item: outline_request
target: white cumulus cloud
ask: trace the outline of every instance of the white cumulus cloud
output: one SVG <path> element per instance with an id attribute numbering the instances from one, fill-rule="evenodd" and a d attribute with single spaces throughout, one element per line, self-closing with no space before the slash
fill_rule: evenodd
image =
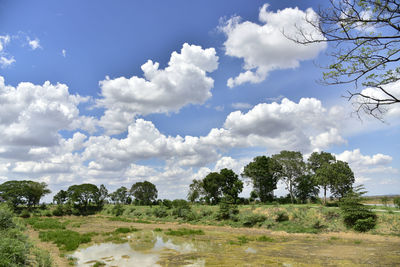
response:
<path id="1" fill-rule="evenodd" d="M 317 14 L 309 7 L 305 12 L 296 8 L 286 8 L 276 12 L 268 11 L 268 4 L 265 4 L 260 10 L 259 16 L 260 24 L 247 21 L 242 22 L 240 17 L 234 17 L 228 20 L 220 29 L 226 34 L 227 38 L 224 44 L 226 51 L 226 55 L 243 59 L 244 61 L 244 71 L 237 76 L 228 80 L 227 85 L 231 87 L 237 86 L 247 82 L 254 83 L 263 82 L 271 70 L 294 68 L 298 67 L 301 61 L 313 59 L 327 46 L 323 43 L 319 43 L 307 45 L 302 45 L 288 39 L 286 36 L 296 38 L 300 29 L 311 37 L 319 39 L 323 38 L 305 19 L 314 21 L 318 20 Z"/>

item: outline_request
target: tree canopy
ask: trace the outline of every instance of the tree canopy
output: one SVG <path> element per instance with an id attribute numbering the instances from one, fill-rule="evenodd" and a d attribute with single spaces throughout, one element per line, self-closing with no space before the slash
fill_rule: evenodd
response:
<path id="1" fill-rule="evenodd" d="M 13 180 L 14 181 L 8 181 L 0 185 L 0 196 L 5 200 L 9 202 L 14 209 L 19 205 L 27 205 L 29 208 L 35 205 L 39 204 L 41 198 L 45 195 L 52 192 L 47 188 L 47 184 L 43 182 L 39 183 L 34 181 L 26 180 L 17 181 Z"/>
<path id="2" fill-rule="evenodd" d="M 380 119 L 387 110 L 388 105 L 400 104 L 400 94 L 397 88 L 400 77 L 400 51 L 399 47 L 400 39 L 400 4 L 398 0 L 330 0 L 329 7 L 322 9 L 318 12 L 319 20 L 308 18 L 308 22 L 325 37 L 318 39 L 314 39 L 318 35 L 307 33 L 301 28 L 297 37 L 288 37 L 298 42 L 306 45 L 311 43 L 320 42 L 333 43 L 330 54 L 333 61 L 327 68 L 327 72 L 324 73 L 323 82 L 327 84 L 352 84 L 353 88 L 349 89 L 348 98 L 354 100 L 356 112 L 362 111 Z"/>
<path id="3" fill-rule="evenodd" d="M 242 176 L 251 180 L 253 187 L 254 191 L 253 195 L 259 197 L 261 202 L 272 201 L 274 196 L 273 192 L 277 187 L 278 178 L 278 174 L 282 168 L 276 160 L 269 157 L 263 156 L 259 156 L 254 158 L 252 162 L 251 162 L 245 166 L 243 171 Z"/>
<path id="4" fill-rule="evenodd" d="M 142 204 L 146 205 L 150 205 L 151 203 L 157 199 L 158 193 L 158 192 L 155 185 L 150 182 L 146 181 L 142 182 L 138 182 L 132 185 L 130 192 L 135 198 L 137 200 Z"/>

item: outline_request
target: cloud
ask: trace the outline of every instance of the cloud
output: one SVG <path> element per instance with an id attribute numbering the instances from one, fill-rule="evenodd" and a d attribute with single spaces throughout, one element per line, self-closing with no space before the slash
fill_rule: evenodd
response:
<path id="1" fill-rule="evenodd" d="M 305 19 L 314 21 L 318 20 L 317 14 L 309 7 L 305 12 L 296 8 L 286 8 L 273 13 L 267 10 L 270 5 L 266 4 L 260 9 L 259 18 L 260 24 L 247 21 L 242 22 L 240 17 L 234 17 L 225 22 L 220 28 L 226 35 L 227 39 L 224 44 L 226 50 L 225 54 L 229 56 L 240 58 L 244 60 L 244 72 L 240 73 L 237 77 L 229 78 L 227 85 L 232 88 L 247 82 L 254 83 L 259 83 L 266 79 L 269 72 L 274 70 L 281 69 L 295 68 L 299 66 L 300 61 L 309 60 L 315 58 L 320 52 L 326 48 L 326 44 L 320 43 L 306 45 L 302 45 L 288 39 L 286 35 L 295 38 L 300 29 L 308 35 L 314 38 L 319 39 L 324 38 Z"/>
<path id="2" fill-rule="evenodd" d="M 64 49 L 62 49 L 61 53 L 64 58 L 66 57 L 67 53 L 68 52 Z"/>
<path id="3" fill-rule="evenodd" d="M 218 59 L 214 48 L 203 49 L 199 46 L 191 45 L 185 43 L 180 52 L 172 52 L 168 66 L 164 69 L 159 69 L 159 63 L 149 60 L 141 66 L 144 74 L 144 78 L 134 76 L 130 78 L 121 77 L 113 79 L 107 78 L 100 82 L 101 92 L 102 98 L 98 100 L 98 105 L 107 109 L 103 117 L 101 118 L 100 125 L 105 128 L 108 134 L 116 134 L 125 131 L 130 122 L 132 122 L 136 114 L 145 115 L 155 113 L 162 113 L 177 112 L 184 106 L 191 104 L 202 104 L 212 96 L 210 91 L 213 87 L 214 83 L 213 79 L 206 74 L 217 69 L 218 65 Z"/>
<path id="4" fill-rule="evenodd" d="M 39 48 L 42 48 L 40 44 L 40 40 L 37 38 L 33 39 L 33 40 L 28 37 L 27 38 L 28 43 L 32 50 L 35 50 Z"/>
<path id="5" fill-rule="evenodd" d="M 372 156 L 373 157 L 369 156 L 362 155 L 360 149 L 355 149 L 351 151 L 346 150 L 340 154 L 336 155 L 337 159 L 340 160 L 344 161 L 349 163 L 360 168 L 371 167 L 389 165 L 392 161 L 392 157 L 388 155 L 386 155 L 379 153 Z"/>
<path id="6" fill-rule="evenodd" d="M 253 107 L 254 106 L 248 103 L 238 102 L 234 103 L 232 103 L 232 107 L 236 109 L 249 109 Z"/>
<path id="7" fill-rule="evenodd" d="M 58 144 L 61 139 L 59 132 L 61 130 L 75 130 L 74 125 L 82 124 L 81 120 L 87 120 L 79 115 L 78 104 L 88 100 L 78 95 L 73 95 L 69 94 L 67 85 L 61 84 L 52 85 L 50 82 L 46 82 L 42 85 L 35 85 L 27 82 L 21 83 L 16 87 L 5 85 L 4 78 L 0 76 L 0 115 L 0 130 L 2 133 L 2 137 L 0 141 L 0 147 L 3 151 L 0 155 L 9 152 L 15 153 L 20 150 L 12 147 L 20 147 L 21 149 L 35 147 L 50 147 Z"/>
<path id="8" fill-rule="evenodd" d="M 9 35 L 3 35 L 5 36 L 0 36 L 0 66 L 3 68 L 7 67 L 16 62 L 16 61 L 13 56 L 8 55 L 4 50 L 6 46 L 7 46 L 11 39 Z"/>

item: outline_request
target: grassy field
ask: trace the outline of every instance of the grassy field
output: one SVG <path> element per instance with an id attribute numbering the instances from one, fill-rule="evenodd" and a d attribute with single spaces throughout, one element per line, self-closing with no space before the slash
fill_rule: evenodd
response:
<path id="1" fill-rule="evenodd" d="M 284 231 L 288 233 L 317 233 L 340 232 L 352 232 L 352 230 L 347 229 L 343 223 L 340 209 L 336 207 L 324 207 L 326 206 L 307 204 L 309 205 L 238 205 L 239 213 L 227 220 L 218 220 L 218 214 L 219 206 L 192 205 L 190 210 L 179 212 L 173 209 L 168 209 L 156 206 L 151 207 L 147 206 L 127 206 L 123 207 L 122 215 L 118 217 L 113 216 L 113 205 L 106 206 L 100 214 L 107 216 L 112 216 L 108 219 L 130 222 L 155 223 L 171 222 L 178 223 L 188 223 L 194 225 L 209 225 L 239 227 L 252 227 L 272 230 L 275 231 Z M 376 227 L 368 232 L 372 234 L 391 235 L 400 236 L 400 213 L 389 211 L 387 212 L 377 212 L 378 218 L 378 222 Z"/>
<path id="2" fill-rule="evenodd" d="M 69 256 L 71 252 L 62 242 L 68 243 L 73 235 L 75 240 L 86 237 L 80 245 L 86 247 L 98 243 L 110 242 L 117 243 L 128 243 L 132 249 L 145 253 L 152 253 L 158 237 L 176 247 L 186 247 L 191 246 L 196 249 L 179 251 L 172 249 L 167 249 L 159 255 L 158 264 L 162 266 L 180 266 L 191 263 L 196 259 L 206 266 L 317 266 L 364 266 L 368 264 L 375 266 L 393 266 L 400 261 L 400 237 L 391 235 L 377 235 L 344 231 L 322 231 L 318 234 L 300 233 L 289 233 L 266 227 L 262 224 L 251 228 L 245 227 L 232 227 L 227 224 L 220 226 L 213 224 L 212 219 L 208 225 L 198 223 L 194 224 L 166 220 L 150 221 L 150 216 L 141 219 L 130 217 L 119 218 L 103 215 L 83 216 L 69 216 L 57 218 L 38 218 L 30 219 L 30 237 L 51 253 L 57 266 L 67 266 L 74 263 L 74 259 Z M 273 211 L 269 208 L 257 207 L 242 207 L 248 212 L 264 214 Z M 289 214 L 289 222 L 294 219 L 293 215 L 299 207 L 295 206 L 285 207 Z M 60 237 L 52 239 L 44 237 L 39 234 L 44 232 L 59 233 Z M 310 208 L 310 212 L 320 214 L 319 208 Z M 63 231 L 70 231 L 68 236 L 63 235 Z M 334 209 L 326 207 L 327 211 Z M 205 207 L 209 209 L 214 207 Z"/>

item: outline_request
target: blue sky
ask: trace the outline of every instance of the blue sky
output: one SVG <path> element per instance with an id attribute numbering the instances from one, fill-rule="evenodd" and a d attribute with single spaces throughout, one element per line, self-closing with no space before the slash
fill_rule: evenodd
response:
<path id="1" fill-rule="evenodd" d="M 156 184 L 161 198 L 185 198 L 190 180 L 204 177 L 208 172 L 227 167 L 239 172 L 254 156 L 275 154 L 282 150 L 298 150 L 307 155 L 314 151 L 327 151 L 348 162 L 356 174 L 357 182 L 365 185 L 370 194 L 399 194 L 400 180 L 399 107 L 393 107 L 387 114 L 383 123 L 365 116 L 360 120 L 352 114 L 352 105 L 343 96 L 348 86 L 324 86 L 318 83 L 323 71 L 319 66 L 328 64 L 330 59 L 326 54 L 332 48 L 323 43 L 306 47 L 295 44 L 283 37 L 282 32 L 295 34 L 293 24 L 307 27 L 302 20 L 305 16 L 313 16 L 322 1 L 189 1 L 185 0 L 163 1 L 12 1 L 0 0 L 0 77 L 0 128 L 4 134 L 0 144 L 0 182 L 12 179 L 30 179 L 47 182 L 54 193 L 75 183 L 87 182 L 106 185 L 112 191 L 121 185 L 130 186 L 137 181 L 148 180 Z M 282 184 L 277 191 L 278 195 L 287 194 Z M 250 187 L 243 194 L 248 194 Z"/>

